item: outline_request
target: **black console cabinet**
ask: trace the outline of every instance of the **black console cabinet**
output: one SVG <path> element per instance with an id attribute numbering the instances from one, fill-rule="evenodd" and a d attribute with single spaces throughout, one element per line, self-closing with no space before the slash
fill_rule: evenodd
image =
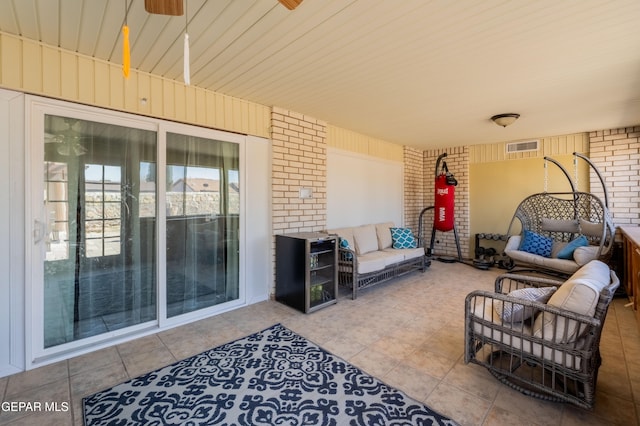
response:
<path id="1" fill-rule="evenodd" d="M 319 309 L 337 302 L 338 282 L 337 278 L 338 252 L 338 236 L 317 232 L 306 232 L 280 235 L 276 235 L 276 300 L 308 314 Z"/>

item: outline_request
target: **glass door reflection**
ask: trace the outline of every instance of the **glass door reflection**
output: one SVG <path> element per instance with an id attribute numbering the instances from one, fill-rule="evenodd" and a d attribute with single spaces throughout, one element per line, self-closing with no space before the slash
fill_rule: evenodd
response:
<path id="1" fill-rule="evenodd" d="M 135 325 L 156 319 L 156 191 L 155 186 L 156 132 L 45 114 L 44 173 L 44 202 L 46 213 L 46 229 L 44 269 L 44 348 L 51 347 Z"/>
<path id="2" fill-rule="evenodd" d="M 172 317 L 237 299 L 239 298 L 238 252 L 239 200 L 239 184 L 238 177 L 239 149 L 237 144 L 178 134 L 167 133 L 166 200 L 167 221 L 166 226 L 166 264 L 167 317 Z"/>

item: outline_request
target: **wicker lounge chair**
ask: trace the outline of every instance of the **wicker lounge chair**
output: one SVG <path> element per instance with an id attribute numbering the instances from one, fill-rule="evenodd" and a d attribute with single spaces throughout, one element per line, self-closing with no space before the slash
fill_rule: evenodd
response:
<path id="1" fill-rule="evenodd" d="M 608 308 L 620 281 L 605 263 L 595 260 L 584 266 L 565 282 L 551 278 L 511 274 L 504 274 L 496 279 L 496 292 L 484 291 L 474 291 L 467 296 L 465 304 L 465 363 L 471 362 L 484 366 L 500 381 L 525 394 L 546 400 L 568 402 L 590 410 L 594 404 L 598 371 L 601 361 L 599 346 L 602 329 Z M 557 287 L 556 291 L 546 293 L 550 298 L 547 303 L 515 297 L 511 291 L 527 288 L 526 292 L 539 294 L 553 286 Z"/>
<path id="2" fill-rule="evenodd" d="M 541 270 L 551 271 L 568 276 L 593 259 L 606 261 L 611 255 L 615 234 L 615 227 L 611 219 L 607 208 L 598 197 L 590 193 L 580 192 L 554 193 L 543 192 L 531 195 L 524 199 L 517 208 L 509 226 L 507 243 L 504 252 L 518 265 Z M 552 241 L 551 250 L 545 253 L 523 248 L 523 240 L 531 236 Z M 563 250 L 571 241 L 577 241 L 578 236 L 583 243 L 568 255 L 561 254 Z"/>

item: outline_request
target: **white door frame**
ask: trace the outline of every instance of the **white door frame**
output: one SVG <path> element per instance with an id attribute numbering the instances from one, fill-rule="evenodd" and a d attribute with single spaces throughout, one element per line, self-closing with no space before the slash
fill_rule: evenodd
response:
<path id="1" fill-rule="evenodd" d="M 0 244 L 0 292 L 3 296 L 0 301 L 0 377 L 23 371 L 25 367 L 24 345 L 25 341 L 24 308 L 25 304 L 24 284 L 24 241 L 23 237 L 25 196 L 23 179 L 25 150 L 24 139 L 24 94 L 0 88 L 0 141 L 4 155 L 0 159 L 0 195 L 3 199 L 0 217 L 0 233 L 3 237 Z"/>
<path id="2" fill-rule="evenodd" d="M 145 117 L 29 95 L 25 95 L 24 120 L 26 157 L 24 161 L 24 203 L 25 209 L 22 239 L 25 243 L 24 257 L 24 302 L 19 306 L 25 306 L 25 326 L 20 334 L 25 337 L 24 368 L 30 369 L 75 356 L 224 312 L 252 303 L 268 299 L 270 282 L 270 265 L 268 261 L 271 244 L 270 239 L 270 154 L 268 140 Z M 240 189 L 241 200 L 240 223 L 240 296 L 237 300 L 168 319 L 162 296 L 157 301 L 159 309 L 157 320 L 146 323 L 49 348 L 44 349 L 43 314 L 44 243 L 36 241 L 42 238 L 44 219 L 42 167 L 44 156 L 42 145 L 44 140 L 44 114 L 75 117 L 86 120 L 121 125 L 156 131 L 158 135 L 158 163 L 164 162 L 165 134 L 169 131 L 238 143 L 240 147 Z M 166 213 L 162 206 L 160 200 L 156 233 L 158 237 L 157 251 L 158 276 L 159 282 L 164 271 L 166 243 L 164 239 Z M 165 185 L 165 167 L 157 167 L 158 175 L 157 199 L 161 200 Z M 262 195 L 248 199 L 248 184 L 256 186 L 251 189 Z M 260 152 L 259 158 L 248 154 L 247 144 Z M 247 265 L 247 249 L 251 261 L 262 255 L 256 265 Z M 164 288 L 159 288 L 158 295 L 164 294 Z"/>

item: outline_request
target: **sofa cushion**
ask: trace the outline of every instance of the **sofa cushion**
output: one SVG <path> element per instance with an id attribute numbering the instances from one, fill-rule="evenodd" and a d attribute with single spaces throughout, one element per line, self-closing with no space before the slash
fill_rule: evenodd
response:
<path id="1" fill-rule="evenodd" d="M 391 230 L 392 244 L 392 248 L 396 249 L 417 248 L 417 242 L 414 237 L 412 233 L 410 228 L 400 228 L 393 227 Z"/>
<path id="2" fill-rule="evenodd" d="M 384 222 L 386 223 L 375 224 L 378 242 L 378 249 L 383 250 L 392 247 L 392 240 L 391 233 L 390 229 L 394 226 L 393 222 Z"/>
<path id="3" fill-rule="evenodd" d="M 534 312 L 533 308 L 518 304 L 509 302 L 496 301 L 494 307 L 498 315 L 501 316 L 504 322 L 522 322 L 534 316 Z M 533 301 L 542 303 L 546 303 L 554 292 L 557 290 L 557 287 L 529 287 L 527 288 L 518 289 L 509 293 L 508 296 L 529 301 Z"/>
<path id="4" fill-rule="evenodd" d="M 374 225 L 366 225 L 353 228 L 353 236 L 356 253 L 360 255 L 372 252 L 378 250 L 378 242 L 377 237 L 376 230 Z"/>
<path id="5" fill-rule="evenodd" d="M 604 229 L 604 223 L 597 223 L 591 222 L 580 218 L 579 224 L 580 222 L 580 229 L 582 234 L 593 237 L 602 237 Z"/>
<path id="6" fill-rule="evenodd" d="M 550 257 L 553 244 L 553 240 L 547 237 L 528 230 L 524 230 L 522 240 L 519 249 L 528 253 L 535 254 L 546 257 Z"/>
<path id="7" fill-rule="evenodd" d="M 552 251 L 552 257 L 546 257 L 519 250 L 521 236 L 515 235 L 509 238 L 504 250 L 505 254 L 516 262 L 522 262 L 566 273 L 571 274 L 577 271 L 581 265 L 574 260 L 560 259 L 553 257 L 553 254 L 558 252 L 567 243 L 554 243 Z M 574 259 L 577 255 L 577 250 L 594 247 L 597 251 L 597 247 L 589 246 L 591 247 L 579 247 L 574 254 Z"/>
<path id="8" fill-rule="evenodd" d="M 390 248 L 383 250 L 377 252 L 381 253 L 383 258 L 385 259 L 385 266 L 388 266 L 402 262 L 406 259 L 404 255 L 403 250 L 395 250 Z"/>
<path id="9" fill-rule="evenodd" d="M 575 233 L 579 231 L 578 225 L 578 221 L 574 219 L 568 220 L 541 218 L 541 228 L 543 231 L 558 232 Z"/>
<path id="10" fill-rule="evenodd" d="M 360 274 L 364 274 L 368 273 L 375 272 L 382 270 L 386 267 L 386 262 L 387 260 L 383 252 L 379 251 L 373 251 L 368 253 L 358 256 L 357 273 Z"/>
<path id="11" fill-rule="evenodd" d="M 580 235 L 580 236 L 574 239 L 567 244 L 557 253 L 556 257 L 563 259 L 573 259 L 573 254 L 577 247 L 590 245 L 587 239 L 584 235 Z"/>
<path id="12" fill-rule="evenodd" d="M 385 251 L 390 251 L 395 252 L 402 255 L 404 259 L 404 260 L 408 260 L 420 257 L 425 255 L 424 248 L 422 247 L 416 247 L 418 248 L 398 249 L 389 248 L 391 249 L 385 249 Z"/>
<path id="13" fill-rule="evenodd" d="M 599 299 L 600 293 L 606 286 L 610 284 L 611 276 L 609 267 L 601 261 L 593 260 L 579 269 L 552 295 L 547 304 L 582 315 L 593 316 Z M 581 330 L 578 330 L 578 324 L 574 321 L 552 315 L 545 315 L 541 314 L 535 319 L 533 330 L 534 336 L 559 343 L 568 343 L 573 342 L 579 337 Z"/>
<path id="14" fill-rule="evenodd" d="M 327 230 L 327 233 L 332 234 L 338 235 L 340 237 L 347 240 L 349 242 L 351 249 L 354 249 L 354 245 L 353 228 L 351 227 L 347 227 L 345 228 L 339 228 L 335 229 Z"/>

